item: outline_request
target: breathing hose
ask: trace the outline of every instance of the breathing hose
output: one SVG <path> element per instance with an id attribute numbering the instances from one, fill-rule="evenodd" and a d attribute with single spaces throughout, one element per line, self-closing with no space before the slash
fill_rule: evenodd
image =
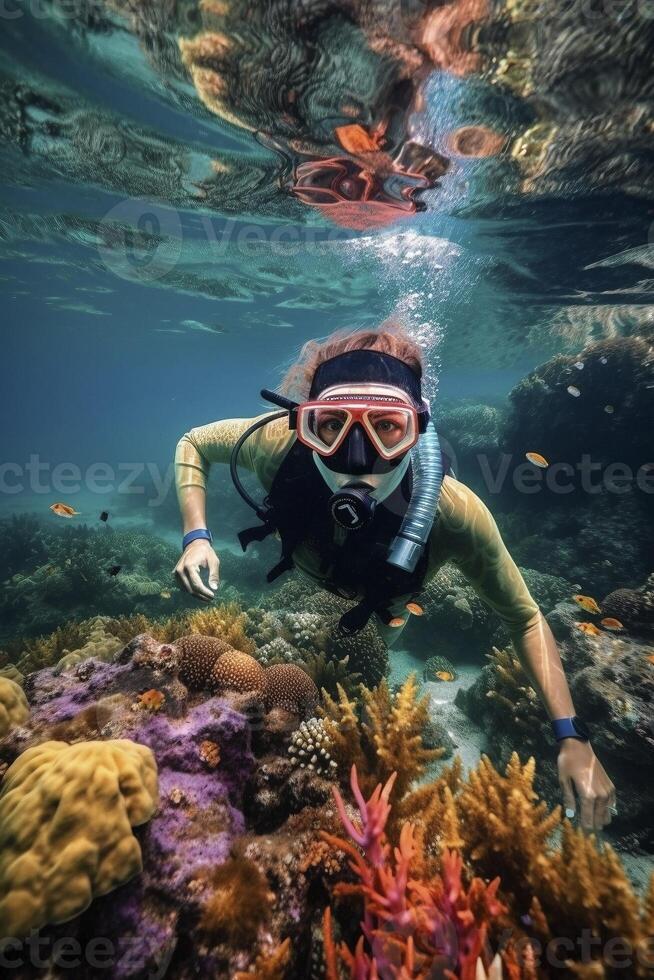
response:
<path id="1" fill-rule="evenodd" d="M 400 528 L 389 549 L 387 560 L 389 564 L 409 573 L 413 572 L 427 544 L 436 515 L 444 473 L 442 456 L 438 434 L 430 421 L 412 454 L 413 474 L 413 489 L 409 505 Z"/>

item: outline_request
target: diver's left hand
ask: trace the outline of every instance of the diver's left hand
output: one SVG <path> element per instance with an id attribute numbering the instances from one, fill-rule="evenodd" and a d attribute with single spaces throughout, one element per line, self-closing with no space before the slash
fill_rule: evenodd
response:
<path id="1" fill-rule="evenodd" d="M 611 821 L 611 809 L 615 807 L 616 798 L 614 786 L 595 754 L 590 744 L 570 737 L 561 741 L 558 758 L 558 773 L 567 817 L 572 818 L 577 810 L 575 791 L 579 799 L 580 823 L 582 828 L 587 831 L 599 831 Z"/>

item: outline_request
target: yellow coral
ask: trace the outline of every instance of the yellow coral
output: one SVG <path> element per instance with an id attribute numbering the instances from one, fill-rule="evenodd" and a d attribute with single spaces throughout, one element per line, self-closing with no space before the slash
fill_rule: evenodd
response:
<path id="1" fill-rule="evenodd" d="M 504 776 L 500 775 L 487 757 L 483 756 L 477 769 L 471 772 L 457 799 L 462 835 L 465 841 L 465 849 L 478 872 L 490 877 L 501 874 L 504 888 L 520 890 L 526 888 L 537 892 L 540 879 L 536 858 L 545 852 L 549 838 L 560 823 L 560 806 L 549 812 L 546 803 L 539 801 L 533 786 L 535 763 L 533 757 L 523 766 L 517 754 L 513 753 Z"/>
<path id="2" fill-rule="evenodd" d="M 429 719 L 430 701 L 428 694 L 419 699 L 415 674 L 410 674 L 397 693 L 392 694 L 385 679 L 374 690 L 362 689 L 369 722 L 362 726 L 375 746 L 378 762 L 375 776 L 384 784 L 393 772 L 398 772 L 394 788 L 395 795 L 400 798 L 405 794 L 412 782 L 422 776 L 430 763 L 442 757 L 444 749 L 428 749 L 423 746 L 422 734 Z"/>
<path id="3" fill-rule="evenodd" d="M 26 722 L 29 716 L 29 706 L 22 688 L 13 680 L 8 677 L 0 677 L 0 739 L 5 737 L 12 728 L 22 725 Z"/>
<path id="4" fill-rule="evenodd" d="M 389 824 L 389 839 L 396 841 L 398 828 L 408 820 L 412 822 L 421 842 L 426 860 L 438 857 L 444 848 L 459 849 L 465 844 L 461 832 L 456 796 L 461 786 L 463 765 L 458 755 L 450 767 L 444 769 L 437 779 L 422 785 L 407 794 L 397 802 L 392 812 Z"/>
<path id="5" fill-rule="evenodd" d="M 245 630 L 247 616 L 237 602 L 232 602 L 195 611 L 188 616 L 186 632 L 200 635 L 218 637 L 240 652 L 253 655 L 256 649 L 256 644 L 246 635 Z"/>
<path id="6" fill-rule="evenodd" d="M 149 820 L 157 805 L 157 768 L 151 749 L 127 740 L 70 744 L 49 741 L 25 751 L 6 772 L 0 794 L 0 936 L 22 937 L 47 924 L 65 922 L 82 912 L 96 896 L 106 894 L 141 871 L 141 849 L 130 829 Z"/>
<path id="7" fill-rule="evenodd" d="M 361 724 L 358 720 L 355 702 L 349 700 L 344 689 L 338 684 L 339 699 L 337 703 L 323 690 L 325 728 L 334 746 L 330 752 L 341 772 L 347 772 L 355 763 L 363 793 L 371 792 L 379 781 L 385 782 L 395 770 L 398 774 L 393 795 L 400 799 L 416 779 L 423 775 L 428 764 L 442 756 L 443 749 L 426 749 L 422 742 L 422 733 L 429 718 L 429 697 L 419 698 L 417 680 L 412 673 L 397 693 L 392 694 L 385 679 L 373 691 L 361 686 L 367 721 Z"/>

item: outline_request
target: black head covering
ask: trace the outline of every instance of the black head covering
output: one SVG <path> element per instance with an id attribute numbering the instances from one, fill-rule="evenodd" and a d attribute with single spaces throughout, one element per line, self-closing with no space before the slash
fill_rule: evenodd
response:
<path id="1" fill-rule="evenodd" d="M 345 384 L 372 384 L 376 383 L 392 385 L 404 391 L 411 399 L 418 410 L 423 408 L 421 385 L 421 377 L 402 360 L 386 353 L 368 349 L 359 349 L 340 354 L 320 364 L 314 374 L 309 395 L 310 400 L 317 398 L 322 391 L 329 387 Z"/>

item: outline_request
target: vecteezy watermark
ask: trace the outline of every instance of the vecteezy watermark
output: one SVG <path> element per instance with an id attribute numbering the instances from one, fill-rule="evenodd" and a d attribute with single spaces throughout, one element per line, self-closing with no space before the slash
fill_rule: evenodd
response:
<path id="1" fill-rule="evenodd" d="M 169 464 L 165 469 L 153 462 L 120 462 L 115 465 L 104 462 L 94 462 L 84 467 L 70 462 L 48 463 L 37 454 L 31 454 L 26 462 L 21 463 L 6 461 L 0 464 L 0 494 L 13 495 L 28 492 L 41 495 L 57 493 L 63 495 L 76 494 L 83 490 L 89 493 L 101 495 L 113 494 L 146 495 L 148 507 L 162 506 L 174 485 L 174 463 Z"/>
<path id="2" fill-rule="evenodd" d="M 476 458 L 483 481 L 489 494 L 498 494 L 505 490 L 509 479 L 514 490 L 521 494 L 530 495 L 546 492 L 556 495 L 566 495 L 580 490 L 584 493 L 594 495 L 605 493 L 622 495 L 636 490 L 648 494 L 654 494 L 654 462 L 646 462 L 635 468 L 626 463 L 615 461 L 605 464 L 599 461 L 593 461 L 591 454 L 583 454 L 576 463 L 558 461 L 543 468 L 536 467 L 532 462 L 521 462 L 514 466 L 514 454 L 502 453 L 497 460 L 492 460 L 485 454 L 478 454 Z"/>
<path id="3" fill-rule="evenodd" d="M 102 217 L 98 224 L 99 255 L 106 268 L 123 279 L 150 282 L 161 280 L 170 275 L 182 259 L 185 242 L 192 249 L 200 247 L 207 250 L 207 259 L 215 262 L 228 256 L 234 259 L 253 258 L 264 250 L 266 258 L 275 257 L 286 259 L 314 250 L 318 255 L 331 248 L 335 242 L 351 240 L 356 235 L 346 228 L 285 220 L 258 223 L 214 217 L 207 214 L 189 214 L 183 223 L 181 212 L 162 203 L 142 198 L 129 198 L 118 203 Z M 112 140 L 105 131 L 99 143 L 99 151 L 118 153 L 121 138 L 118 133 Z"/>
<path id="4" fill-rule="evenodd" d="M 5 937 L 0 940 L 0 975 L 5 976 L 5 971 L 21 970 L 28 967 L 40 970 L 55 968 L 59 971 L 71 971 L 71 976 L 76 976 L 82 967 L 89 968 L 94 971 L 108 971 L 119 962 L 123 975 L 137 975 L 147 980 L 161 980 L 166 975 L 175 946 L 150 948 L 146 939 L 138 936 L 131 937 L 122 935 L 114 939 L 100 936 L 92 937 L 83 943 L 74 936 L 49 937 L 40 935 L 37 930 L 32 930 L 27 938 Z"/>
<path id="5" fill-rule="evenodd" d="M 475 456 L 478 473 L 471 473 L 469 463 L 465 476 L 466 482 L 477 483 L 476 476 L 480 479 L 488 496 L 496 496 L 508 490 L 529 496 L 544 493 L 560 496 L 580 491 L 589 495 L 609 494 L 622 495 L 635 492 L 654 495 L 654 462 L 646 462 L 637 467 L 618 461 L 603 463 L 584 453 L 576 463 L 556 462 L 542 469 L 509 453 L 491 456 L 482 453 Z M 160 507 L 174 488 L 175 473 L 173 462 L 166 466 L 150 461 L 133 461 L 114 464 L 97 461 L 84 466 L 70 462 L 49 463 L 38 454 L 31 454 L 25 462 L 5 461 L 0 464 L 0 495 L 14 496 L 23 493 L 69 495 L 83 492 L 100 495 L 139 495 L 146 498 L 148 507 Z M 459 475 L 456 457 L 444 439 L 442 443 L 455 476 Z"/>
<path id="6" fill-rule="evenodd" d="M 497 941 L 502 949 L 510 942 L 516 959 L 520 965 L 528 965 L 535 969 L 546 966 L 551 970 L 559 969 L 568 971 L 570 962 L 586 965 L 597 962 L 612 970 L 632 970 L 636 966 L 649 970 L 654 967 L 654 936 L 648 937 L 635 946 L 628 937 L 615 936 L 604 940 L 589 928 L 583 928 L 577 937 L 563 936 L 553 937 L 544 943 L 537 938 L 526 936 L 514 937 L 511 929 L 504 930 Z M 635 973 L 629 972 L 624 977 L 631 977 Z"/>

